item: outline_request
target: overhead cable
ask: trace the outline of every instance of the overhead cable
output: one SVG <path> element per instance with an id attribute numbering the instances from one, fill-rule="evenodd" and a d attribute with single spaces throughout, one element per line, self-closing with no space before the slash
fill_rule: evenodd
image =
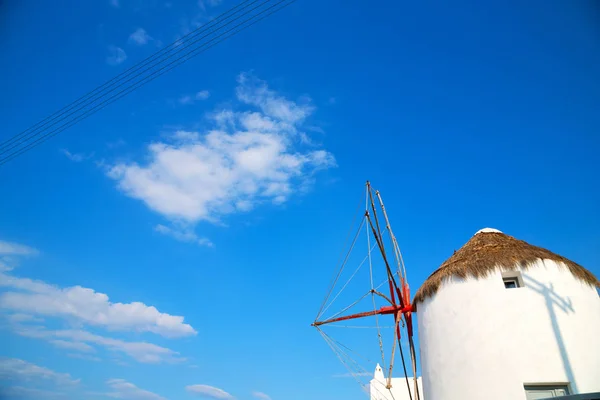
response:
<path id="1" fill-rule="evenodd" d="M 99 111 L 109 105 L 201 53 L 255 24 L 295 2 L 297 0 L 252 0 L 246 0 L 219 16 L 210 23 L 195 30 L 117 76 L 19 134 L 0 144 L 0 166 L 8 162 Z M 56 129 L 50 129 L 57 125 Z"/>

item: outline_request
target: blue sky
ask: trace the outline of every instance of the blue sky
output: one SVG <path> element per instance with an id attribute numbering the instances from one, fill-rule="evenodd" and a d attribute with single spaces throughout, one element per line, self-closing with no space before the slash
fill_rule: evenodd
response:
<path id="1" fill-rule="evenodd" d="M 346 372 L 310 325 L 328 286 L 367 178 L 383 193 L 407 266 L 413 292 L 433 270 L 481 228 L 490 226 L 568 257 L 600 275 L 599 191 L 600 151 L 600 37 L 597 8 L 590 2 L 535 1 L 488 4 L 472 1 L 421 3 L 299 0 L 290 7 L 167 74 L 50 141 L 0 168 L 1 345 L 0 379 L 16 399 L 60 395 L 64 398 L 189 399 L 193 398 L 286 400 L 362 398 L 357 383 L 337 376 Z M 0 93 L 1 140 L 14 135 L 234 4 L 228 0 L 108 0 L 51 2 L 27 0 L 0 4 Z"/>

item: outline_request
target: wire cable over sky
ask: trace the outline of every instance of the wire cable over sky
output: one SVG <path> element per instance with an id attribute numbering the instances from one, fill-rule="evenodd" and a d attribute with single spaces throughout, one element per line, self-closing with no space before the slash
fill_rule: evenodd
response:
<path id="1" fill-rule="evenodd" d="M 5 164 L 99 111 L 109 105 L 201 53 L 244 30 L 295 2 L 297 0 L 244 0 L 206 24 L 191 32 L 145 59 L 30 127 L 0 144 L 0 166 Z"/>

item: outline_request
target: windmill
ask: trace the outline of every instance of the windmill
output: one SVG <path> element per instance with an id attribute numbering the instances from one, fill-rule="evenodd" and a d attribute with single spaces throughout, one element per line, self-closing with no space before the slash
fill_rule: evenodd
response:
<path id="1" fill-rule="evenodd" d="M 357 375 L 357 364 L 347 351 L 353 351 L 330 336 L 322 330 L 328 326 L 355 321 L 373 320 L 377 331 L 377 341 L 380 349 L 382 365 L 386 367 L 388 372 L 385 387 L 391 394 L 392 382 L 392 375 L 397 359 L 395 353 L 399 353 L 409 396 L 413 400 L 407 373 L 406 361 L 401 343 L 402 331 L 406 330 L 410 360 L 413 374 L 413 385 L 415 400 L 420 400 L 417 378 L 416 356 L 413 335 L 412 305 L 405 267 L 400 248 L 392 229 L 389 218 L 380 193 L 372 188 L 371 184 L 367 180 L 364 212 L 349 248 L 342 260 L 341 266 L 334 278 L 330 289 L 312 325 L 316 328 L 339 358 L 352 374 Z M 348 285 L 354 280 L 368 260 L 369 270 L 368 278 L 370 289 L 360 297 L 338 312 L 326 318 L 322 316 L 340 296 L 343 291 L 348 289 Z M 345 283 L 341 285 L 341 278 L 361 235 L 366 238 L 368 253 L 362 260 Z M 393 333 L 392 345 L 390 350 L 389 362 L 385 361 L 384 339 L 380 320 L 388 322 Z M 348 312 L 364 299 L 371 297 L 371 310 L 351 313 Z M 384 276 L 383 281 L 379 286 L 374 285 L 374 278 L 378 272 Z M 341 287 L 338 293 L 332 297 L 335 288 Z M 378 306 L 378 302 L 384 305 Z"/>

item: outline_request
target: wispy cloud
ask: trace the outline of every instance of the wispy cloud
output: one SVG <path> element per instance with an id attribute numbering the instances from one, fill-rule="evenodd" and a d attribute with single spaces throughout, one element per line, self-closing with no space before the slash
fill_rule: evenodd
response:
<path id="1" fill-rule="evenodd" d="M 79 153 L 71 153 L 69 150 L 65 149 L 61 149 L 61 152 L 70 160 L 74 162 L 80 162 L 84 161 L 93 157 L 93 154 L 85 155 L 87 154 Z"/>
<path id="2" fill-rule="evenodd" d="M 76 353 L 66 353 L 67 357 L 75 359 L 79 359 L 87 361 L 99 362 L 102 360 L 98 357 L 92 356 L 86 354 Z"/>
<path id="3" fill-rule="evenodd" d="M 111 142 L 106 143 L 106 146 L 110 149 L 118 148 L 126 145 L 127 143 L 122 139 L 120 138 L 116 140 Z"/>
<path id="4" fill-rule="evenodd" d="M 66 394 L 60 391 L 54 391 L 38 389 L 29 387 L 17 386 L 13 386 L 9 387 L 0 387 L 0 399 L 7 400 L 15 400 L 48 399 L 66 399 Z"/>
<path id="5" fill-rule="evenodd" d="M 189 105 L 193 104 L 197 101 L 207 100 L 210 96 L 210 92 L 207 90 L 202 90 L 193 95 L 184 95 L 179 98 L 178 101 L 181 105 Z"/>
<path id="6" fill-rule="evenodd" d="M 57 347 L 64 349 L 79 351 L 84 352 L 95 352 L 95 349 L 91 346 L 83 342 L 79 342 L 60 340 L 50 340 L 50 343 Z"/>
<path id="7" fill-rule="evenodd" d="M 106 59 L 107 64 L 114 66 L 118 65 L 122 63 L 127 59 L 127 55 L 125 51 L 121 48 L 116 46 L 109 46 L 108 51 L 108 55 Z"/>
<path id="8" fill-rule="evenodd" d="M 119 399 L 134 400 L 166 400 L 165 398 L 155 393 L 139 388 L 135 385 L 123 379 L 109 379 L 106 383 L 111 390 L 106 396 Z"/>
<path id="9" fill-rule="evenodd" d="M 25 256 L 36 255 L 39 253 L 37 249 L 24 245 L 12 242 L 9 242 L 0 240 L 0 255 L 12 255 Z"/>
<path id="10" fill-rule="evenodd" d="M 116 8 L 119 8 L 120 6 L 120 1 L 118 0 L 110 0 L 110 5 Z"/>
<path id="11" fill-rule="evenodd" d="M 209 8 L 210 7 L 215 7 L 221 4 L 222 2 L 222 0 L 198 0 L 198 5 L 202 10 L 206 10 L 208 5 Z"/>
<path id="12" fill-rule="evenodd" d="M 253 397 L 254 397 L 260 400 L 272 400 L 270 396 L 263 392 L 260 392 L 256 391 L 252 393 Z"/>
<path id="13" fill-rule="evenodd" d="M 178 99 L 178 102 L 183 105 L 188 105 L 193 104 L 194 101 L 192 96 L 188 95 L 184 95 Z"/>
<path id="14" fill-rule="evenodd" d="M 13 326 L 14 333 L 24 337 L 45 340 L 52 344 L 56 345 L 57 341 L 86 344 L 90 345 L 99 346 L 113 352 L 121 353 L 126 355 L 141 363 L 157 364 L 165 362 L 170 363 L 175 363 L 184 361 L 177 352 L 151 343 L 143 342 L 132 342 L 114 338 L 99 335 L 83 330 L 74 330 L 70 329 L 60 330 L 49 330 L 42 326 Z M 70 348 L 76 350 L 75 345 Z"/>
<path id="15" fill-rule="evenodd" d="M 17 313 L 13 313 L 15 314 L 10 314 L 5 317 L 10 321 L 14 323 L 17 323 L 44 322 L 44 319 L 27 314 Z"/>
<path id="16" fill-rule="evenodd" d="M 138 28 L 130 35 L 128 40 L 130 44 L 140 45 L 140 46 L 146 44 L 153 39 L 143 28 Z"/>
<path id="17" fill-rule="evenodd" d="M 33 256 L 39 254 L 38 250 L 28 246 L 11 242 L 3 241 L 0 240 L 0 272 L 8 272 L 14 269 L 14 268 L 18 263 L 18 258 L 24 256 Z"/>
<path id="18" fill-rule="evenodd" d="M 42 380 L 50 382 L 57 385 L 74 385 L 79 384 L 80 380 L 73 379 L 69 373 L 59 373 L 52 370 L 20 359 L 10 358 L 0 358 L 0 378 L 8 380 L 12 380 L 29 382 Z"/>
<path id="19" fill-rule="evenodd" d="M 214 247 L 214 243 L 212 243 L 209 239 L 200 237 L 190 228 L 178 229 L 169 227 L 159 224 L 155 227 L 155 231 L 160 233 L 174 238 L 179 241 L 189 243 L 194 243 L 203 246 L 210 247 Z"/>
<path id="20" fill-rule="evenodd" d="M 203 90 L 196 93 L 195 98 L 198 100 L 205 100 L 209 98 L 210 96 L 210 92 L 207 90 Z"/>
<path id="21" fill-rule="evenodd" d="M 336 374 L 331 377 L 335 378 L 349 378 L 360 377 L 373 376 L 373 374 L 368 372 L 359 372 L 355 373 L 348 373 Z"/>
<path id="22" fill-rule="evenodd" d="M 197 384 L 193 385 L 186 386 L 186 389 L 189 393 L 203 397 L 222 400 L 233 400 L 234 396 L 223 390 L 219 388 L 207 385 Z"/>
<path id="23" fill-rule="evenodd" d="M 308 116 L 314 112 L 314 108 L 307 99 L 301 104 L 291 101 L 269 89 L 265 82 L 257 79 L 253 76 L 248 74 L 243 73 L 238 76 L 238 85 L 236 89 L 236 93 L 239 100 L 247 104 L 259 107 L 266 116 L 284 122 L 292 124 L 298 124 L 305 120 Z"/>
<path id="24" fill-rule="evenodd" d="M 147 163 L 117 163 L 107 170 L 107 175 L 116 181 L 119 189 L 129 196 L 143 201 L 146 205 L 169 219 L 192 225 L 200 221 L 219 223 L 223 216 L 248 211 L 263 203 L 281 204 L 311 185 L 316 172 L 336 165 L 333 155 L 325 150 L 313 148 L 305 149 L 299 134 L 303 122 L 315 110 L 309 101 L 296 102 L 286 99 L 268 88 L 266 83 L 246 74 L 240 74 L 236 91 L 239 104 L 251 109 L 245 111 L 229 108 L 220 108 L 211 114 L 212 127 L 202 132 L 177 131 L 170 138 L 148 145 Z"/>

